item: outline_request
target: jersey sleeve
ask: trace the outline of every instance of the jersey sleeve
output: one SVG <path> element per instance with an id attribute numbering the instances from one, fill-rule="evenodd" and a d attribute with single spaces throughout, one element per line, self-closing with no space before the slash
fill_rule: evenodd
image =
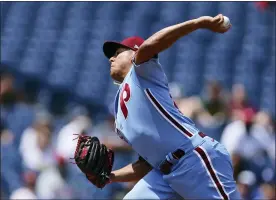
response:
<path id="1" fill-rule="evenodd" d="M 133 65 L 138 76 L 139 76 L 150 81 L 159 82 L 167 82 L 167 79 L 162 67 L 159 61 L 159 58 L 157 57 L 152 58 L 149 60 L 141 64 L 137 65 L 135 62 L 135 56 L 132 60 Z"/>

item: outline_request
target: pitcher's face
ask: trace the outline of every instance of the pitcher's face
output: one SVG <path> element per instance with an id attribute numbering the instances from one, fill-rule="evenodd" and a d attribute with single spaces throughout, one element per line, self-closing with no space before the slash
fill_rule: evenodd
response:
<path id="1" fill-rule="evenodd" d="M 115 81 L 122 82 L 127 74 L 132 64 L 131 62 L 133 57 L 135 53 L 133 50 L 125 48 L 119 48 L 111 58 L 109 59 L 111 68 L 110 69 L 110 74 L 111 76 Z"/>

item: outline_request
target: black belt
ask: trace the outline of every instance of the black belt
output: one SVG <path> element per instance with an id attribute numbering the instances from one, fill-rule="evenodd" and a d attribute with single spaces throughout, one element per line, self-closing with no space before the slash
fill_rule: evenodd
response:
<path id="1" fill-rule="evenodd" d="M 166 175 L 170 173 L 171 171 L 171 167 L 172 169 L 173 164 L 166 159 L 160 164 L 159 169 L 162 173 Z M 178 160 L 184 156 L 185 155 L 185 151 L 180 149 L 178 149 L 172 153 L 172 155 L 174 158 L 174 159 Z M 203 139 L 206 135 L 204 133 L 200 132 L 198 133 Z"/>

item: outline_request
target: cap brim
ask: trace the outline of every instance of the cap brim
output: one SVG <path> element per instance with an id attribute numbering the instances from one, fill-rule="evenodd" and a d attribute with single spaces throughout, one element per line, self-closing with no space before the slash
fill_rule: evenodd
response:
<path id="1" fill-rule="evenodd" d="M 129 47 L 122 44 L 118 42 L 112 41 L 108 41 L 104 43 L 103 47 L 103 51 L 105 55 L 108 59 L 112 57 L 112 55 L 113 57 L 118 48 L 125 47 L 123 48 L 133 49 Z"/>

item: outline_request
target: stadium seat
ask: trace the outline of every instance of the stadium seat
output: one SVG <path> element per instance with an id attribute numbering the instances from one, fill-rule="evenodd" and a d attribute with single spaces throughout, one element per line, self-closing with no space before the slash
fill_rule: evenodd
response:
<path id="1" fill-rule="evenodd" d="M 159 4 L 161 4 L 160 13 L 160 18 L 162 21 L 163 22 L 168 25 L 172 25 L 174 24 L 183 22 L 183 21 L 188 19 L 188 12 L 189 14 L 188 5 L 190 3 L 186 2 L 163 2 Z"/>
<path id="2" fill-rule="evenodd" d="M 1 24 L 6 22 L 5 21 L 5 20 L 9 12 L 11 7 L 12 7 L 13 3 L 14 2 L 1 2 L 1 12 L 0 10 L 1 14 Z M 1 32 L 3 31 L 1 28 Z"/>
<path id="3" fill-rule="evenodd" d="M 228 19 L 231 19 L 231 23 L 233 26 L 234 27 L 238 27 L 241 29 L 245 21 L 244 16 L 246 12 L 246 4 L 248 3 L 242 2 L 220 2 L 218 6 L 218 13 L 221 13 L 226 16 L 230 18 Z"/>
<path id="4" fill-rule="evenodd" d="M 6 41 L 10 43 L 7 45 L 1 43 L 1 60 L 10 62 L 14 63 L 13 67 L 17 67 L 17 65 L 20 61 L 25 46 L 28 41 L 29 30 L 32 26 L 35 19 L 35 15 L 32 15 L 36 12 L 40 5 L 40 3 L 28 2 L 29 3 L 23 2 L 13 3 L 9 10 L 12 14 L 7 16 L 3 25 L 3 32 L 1 29 L 1 41 Z"/>
<path id="5" fill-rule="evenodd" d="M 42 32 L 38 31 L 37 35 L 33 36 L 26 48 L 25 53 L 23 57 L 19 67 L 21 72 L 26 75 L 30 77 L 34 77 L 39 79 L 41 80 L 45 80 L 45 74 L 47 74 L 48 73 L 51 66 L 51 59 L 55 50 L 55 48 L 56 40 L 58 36 L 58 32 L 56 31 L 44 31 Z"/>
<path id="6" fill-rule="evenodd" d="M 261 94 L 261 100 L 260 107 L 266 111 L 272 114 L 273 117 L 276 117 L 275 106 L 275 87 L 276 83 L 275 78 L 275 55 L 273 56 L 272 54 L 270 61 L 268 65 L 264 70 L 261 82 L 261 89 L 262 87 Z"/>
<path id="7" fill-rule="evenodd" d="M 106 98 L 105 97 L 105 91 L 107 87 L 107 82 L 100 81 L 102 80 L 106 80 L 109 76 L 109 66 L 108 59 L 106 59 L 103 55 L 101 48 L 102 48 L 102 44 L 100 44 L 99 52 L 98 53 L 94 52 L 93 51 L 91 56 L 87 56 L 85 61 L 83 65 L 83 68 L 79 75 L 78 81 L 75 88 L 75 93 L 79 98 L 83 99 L 89 103 L 95 102 L 96 103 L 103 104 L 102 99 Z"/>

